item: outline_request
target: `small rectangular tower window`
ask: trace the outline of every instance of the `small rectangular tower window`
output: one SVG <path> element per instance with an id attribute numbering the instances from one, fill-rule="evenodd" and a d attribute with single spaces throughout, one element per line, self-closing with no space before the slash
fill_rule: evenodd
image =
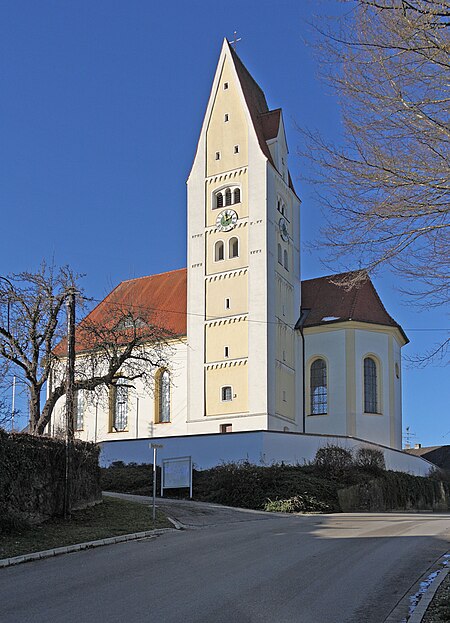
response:
<path id="1" fill-rule="evenodd" d="M 234 152 L 235 154 L 239 153 L 239 145 L 235 145 L 234 148 Z"/>
<path id="2" fill-rule="evenodd" d="M 224 357 L 227 358 L 229 357 L 229 348 L 230 347 L 226 346 L 224 348 Z"/>
<path id="3" fill-rule="evenodd" d="M 283 390 L 282 395 L 283 402 L 287 402 L 286 396 L 286 392 L 287 391 Z"/>
<path id="4" fill-rule="evenodd" d="M 216 160 L 220 160 L 220 153 L 218 150 L 215 154 L 215 158 Z"/>
<path id="5" fill-rule="evenodd" d="M 223 88 L 225 89 L 223 90 L 227 90 L 229 88 L 229 84 L 228 82 L 224 82 Z"/>
<path id="6" fill-rule="evenodd" d="M 221 395 L 222 401 L 231 401 L 232 399 L 232 390 L 231 386 L 223 386 L 221 389 Z"/>
<path id="7" fill-rule="evenodd" d="M 220 433 L 231 433 L 232 431 L 232 424 L 221 424 L 220 427 Z"/>
<path id="8" fill-rule="evenodd" d="M 230 298 L 225 298 L 225 309 L 230 309 Z"/>
<path id="9" fill-rule="evenodd" d="M 224 122 L 228 122 L 229 120 L 229 115 L 227 112 L 224 116 Z"/>

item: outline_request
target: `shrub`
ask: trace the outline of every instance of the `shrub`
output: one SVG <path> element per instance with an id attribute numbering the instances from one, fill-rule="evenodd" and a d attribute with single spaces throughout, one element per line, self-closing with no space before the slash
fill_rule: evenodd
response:
<path id="1" fill-rule="evenodd" d="M 314 467 L 328 477 L 340 479 L 350 471 L 354 465 L 352 453 L 348 450 L 342 447 L 335 445 L 327 445 L 317 450 L 313 463 Z"/>
<path id="2" fill-rule="evenodd" d="M 324 479 L 306 473 L 305 467 L 291 466 L 281 464 L 268 466 L 253 465 L 248 462 L 239 463 L 226 463 L 211 469 L 198 472 L 194 472 L 194 485 L 193 489 L 195 499 L 200 500 L 247 508 L 264 509 L 268 499 L 272 500 L 287 499 L 297 496 L 310 496 L 322 501 L 327 505 L 327 509 L 339 509 L 335 484 Z"/>
<path id="3" fill-rule="evenodd" d="M 294 496 L 288 499 L 280 500 L 267 500 L 264 506 L 264 510 L 271 512 L 299 513 L 318 512 L 327 512 L 332 510 L 330 506 L 316 497 L 305 492 L 305 493 Z"/>
<path id="4" fill-rule="evenodd" d="M 377 473 L 386 469 L 384 455 L 383 451 L 376 449 L 361 446 L 356 452 L 354 459 L 355 465 L 366 471 L 370 472 Z"/>

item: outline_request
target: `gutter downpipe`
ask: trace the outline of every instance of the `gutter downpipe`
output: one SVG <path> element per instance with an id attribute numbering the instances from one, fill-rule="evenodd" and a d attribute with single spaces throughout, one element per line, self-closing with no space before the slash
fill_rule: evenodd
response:
<path id="1" fill-rule="evenodd" d="M 304 328 L 305 322 L 311 310 L 307 308 L 300 308 L 300 317 L 297 322 L 294 328 L 300 331 L 302 342 L 302 430 L 304 434 L 306 431 L 306 404 L 305 381 L 305 345 Z"/>

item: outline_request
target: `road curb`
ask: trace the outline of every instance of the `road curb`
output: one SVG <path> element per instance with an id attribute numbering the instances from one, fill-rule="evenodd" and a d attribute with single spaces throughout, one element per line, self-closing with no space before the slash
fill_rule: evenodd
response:
<path id="1" fill-rule="evenodd" d="M 142 532 L 134 533 L 71 545 L 13 557 L 0 560 L 0 569 L 28 562 L 49 558 L 60 555 L 99 547 L 109 545 L 158 536 L 165 533 L 173 531 L 173 528 L 161 528 Z M 168 518 L 177 530 L 183 528 L 175 526 L 176 521 Z"/>
<path id="2" fill-rule="evenodd" d="M 439 587 L 446 577 L 450 570 L 448 567 L 442 569 L 437 576 L 428 589 L 423 595 L 413 613 L 407 623 L 421 623 L 431 602 L 435 595 Z"/>

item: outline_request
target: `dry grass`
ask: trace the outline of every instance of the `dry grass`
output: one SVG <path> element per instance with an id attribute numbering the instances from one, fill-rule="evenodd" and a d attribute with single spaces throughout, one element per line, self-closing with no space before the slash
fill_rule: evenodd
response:
<path id="1" fill-rule="evenodd" d="M 0 559 L 100 539 L 159 528 L 172 527 L 164 514 L 158 511 L 155 526 L 153 524 L 150 507 L 143 504 L 109 498 L 105 498 L 101 504 L 82 510 L 73 513 L 71 520 L 67 521 L 61 518 L 56 518 L 35 526 L 20 529 L 10 534 L 0 534 Z"/>

